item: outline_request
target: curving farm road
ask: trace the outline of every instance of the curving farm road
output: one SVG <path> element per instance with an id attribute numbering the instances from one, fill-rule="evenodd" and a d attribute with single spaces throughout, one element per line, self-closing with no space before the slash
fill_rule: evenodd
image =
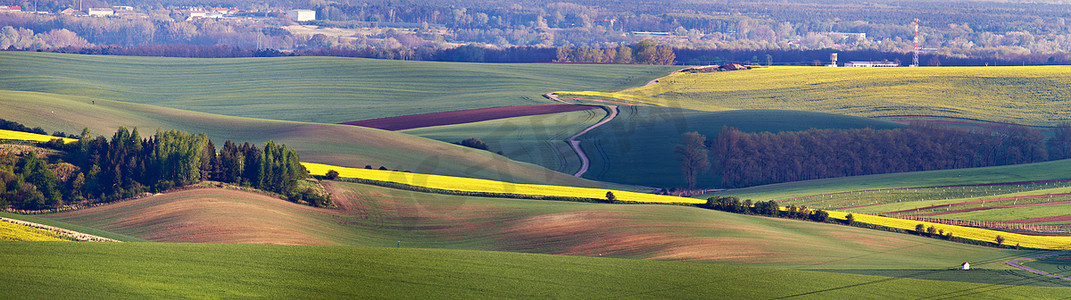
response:
<path id="1" fill-rule="evenodd" d="M 619 114 L 618 106 L 614 105 L 605 105 L 604 107 L 609 108 L 610 114 L 602 120 L 571 137 L 566 141 L 569 143 L 581 160 L 581 168 L 573 175 L 576 177 L 580 177 L 588 171 L 590 167 L 590 160 L 580 146 L 580 141 L 576 139 L 586 133 L 613 120 Z M 548 93 L 543 96 L 545 97 L 558 102 L 577 105 L 575 103 L 571 103 L 560 99 L 556 93 Z"/>
<path id="2" fill-rule="evenodd" d="M 1023 258 L 1007 261 L 1006 260 L 1005 264 L 1027 271 L 1046 276 L 1071 281 L 1071 278 L 1066 277 L 1049 273 L 1028 267 L 1019 264 L 1020 261 L 1027 260 L 1036 259 L 1054 256 L 1071 254 L 1071 252 L 1059 252 L 1061 253 L 1056 253 L 1044 255 Z"/>
<path id="3" fill-rule="evenodd" d="M 618 106 L 614 105 L 605 106 L 610 110 L 610 114 L 602 120 L 569 138 L 568 141 L 580 158 L 582 163 L 580 170 L 573 175 L 577 177 L 580 177 L 587 172 L 590 166 L 590 161 L 580 146 L 580 142 L 577 138 L 593 129 L 594 129 L 614 119 L 618 114 Z"/>

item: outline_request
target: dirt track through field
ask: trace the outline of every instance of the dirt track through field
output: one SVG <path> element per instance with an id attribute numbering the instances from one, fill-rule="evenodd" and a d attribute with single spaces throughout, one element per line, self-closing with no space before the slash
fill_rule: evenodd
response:
<path id="1" fill-rule="evenodd" d="M 1045 276 L 1066 280 L 1071 281 L 1071 278 L 1066 277 L 1045 272 L 1035 269 L 1021 265 L 1019 262 L 1025 260 L 1030 260 L 1055 256 L 1071 254 L 1071 252 L 1063 252 L 1057 253 L 1023 258 L 1007 261 L 1004 263 L 1013 267 Z"/>
<path id="2" fill-rule="evenodd" d="M 609 115 L 601 121 L 591 126 L 569 138 L 568 141 L 580 158 L 582 163 L 580 170 L 573 175 L 577 177 L 580 177 L 590 169 L 590 160 L 580 146 L 580 141 L 576 139 L 586 133 L 596 128 L 613 120 L 618 114 L 618 106 L 614 105 L 610 105 L 606 107 L 611 111 Z"/>

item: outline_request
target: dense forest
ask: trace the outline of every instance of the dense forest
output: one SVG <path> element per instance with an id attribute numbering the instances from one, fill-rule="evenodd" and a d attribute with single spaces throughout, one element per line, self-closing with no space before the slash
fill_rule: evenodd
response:
<path id="1" fill-rule="evenodd" d="M 110 140 L 103 136 L 92 137 L 88 130 L 84 130 L 78 141 L 64 144 L 59 138 L 41 145 L 47 148 L 57 150 L 61 154 L 40 156 L 34 150 L 21 157 L 6 155 L 0 158 L 0 208 L 12 207 L 16 209 L 33 210 L 55 208 L 67 203 L 87 202 L 92 203 L 109 202 L 132 197 L 147 192 L 157 192 L 206 180 L 213 180 L 251 187 L 281 194 L 296 202 L 305 202 L 317 206 L 330 206 L 330 198 L 307 189 L 299 189 L 297 182 L 308 175 L 296 153 L 285 146 L 269 142 L 261 150 L 247 142 L 241 145 L 228 140 L 217 155 L 215 145 L 203 134 L 191 134 L 176 130 L 158 131 L 149 138 L 141 138 L 138 130 L 120 127 Z"/>
<path id="2" fill-rule="evenodd" d="M 687 133 L 678 149 L 685 178 L 702 174 L 695 166 L 707 167 L 712 165 L 712 175 L 720 178 L 724 187 L 741 187 L 784 182 L 836 177 L 903 172 L 1008 165 L 1071 158 L 1071 124 L 1058 126 L 1053 137 L 1047 140 L 1040 132 L 1021 126 L 1009 126 L 996 130 L 969 130 L 931 125 L 914 124 L 906 128 L 885 130 L 863 129 L 814 129 L 800 132 L 758 133 L 745 133 L 733 128 L 726 127 L 720 130 L 717 137 L 705 143 L 706 149 L 695 145 L 707 139 L 698 133 Z M 705 156 L 697 157 L 696 153 L 706 154 L 707 149 L 713 159 L 708 163 Z"/>
<path id="3" fill-rule="evenodd" d="M 397 59 L 483 61 L 476 58 L 444 59 L 441 51 L 468 45 L 490 50 L 531 47 L 545 49 L 614 49 L 650 38 L 662 46 L 678 50 L 678 63 L 725 60 L 741 62 L 722 54 L 679 55 L 681 50 L 760 51 L 772 54 L 774 64 L 804 64 L 829 57 L 816 55 L 802 59 L 790 58 L 778 52 L 820 50 L 908 53 L 913 49 L 913 20 L 919 17 L 923 65 L 956 64 L 955 60 L 929 57 L 968 58 L 1035 64 L 1070 63 L 1066 53 L 1071 52 L 1071 4 L 977 2 L 973 1 L 826 1 L 822 0 L 779 2 L 737 1 L 724 2 L 692 1 L 661 3 L 650 1 L 613 2 L 601 0 L 545 1 L 527 0 L 495 1 L 467 0 L 424 2 L 418 1 L 246 1 L 144 0 L 82 1 L 85 7 L 133 6 L 135 10 L 123 11 L 107 17 L 87 17 L 63 14 L 74 2 L 53 0 L 0 0 L 0 5 L 16 5 L 48 14 L 0 13 L 0 49 L 47 50 L 68 47 L 78 49 L 117 46 L 127 50 L 110 54 L 144 53 L 130 49 L 162 49 L 174 44 L 202 47 L 227 46 L 219 49 L 243 49 L 241 53 L 265 55 L 278 51 L 289 53 L 302 50 L 335 49 L 352 56 Z M 228 8 L 239 12 L 216 18 L 193 17 L 189 12 L 190 5 L 201 9 Z M 298 23 L 286 18 L 285 10 L 297 8 L 316 10 L 317 20 Z M 890 54 L 863 59 L 904 59 Z M 602 60 L 579 59 L 558 61 L 606 62 Z M 332 28 L 331 33 L 308 28 Z"/>

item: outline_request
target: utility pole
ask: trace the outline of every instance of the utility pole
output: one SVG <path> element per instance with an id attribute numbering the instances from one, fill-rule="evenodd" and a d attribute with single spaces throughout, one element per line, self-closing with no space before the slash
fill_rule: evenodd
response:
<path id="1" fill-rule="evenodd" d="M 919 43 L 919 23 L 920 21 L 917 17 L 914 21 L 914 37 L 913 41 L 914 46 L 913 55 L 913 62 L 911 67 L 919 67 L 919 58 L 918 56 L 920 48 Z"/>

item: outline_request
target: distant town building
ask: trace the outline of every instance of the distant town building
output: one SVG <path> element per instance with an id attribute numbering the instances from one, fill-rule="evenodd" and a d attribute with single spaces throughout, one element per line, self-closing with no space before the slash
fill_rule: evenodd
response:
<path id="1" fill-rule="evenodd" d="M 316 11 L 312 10 L 304 9 L 295 9 L 287 11 L 288 16 L 291 20 L 299 22 L 311 21 L 316 19 Z"/>
<path id="2" fill-rule="evenodd" d="M 214 12 L 224 15 L 232 15 L 238 12 L 238 9 L 230 8 L 212 8 L 211 11 Z"/>
<path id="3" fill-rule="evenodd" d="M 897 67 L 901 65 L 896 62 L 891 62 L 887 60 L 882 61 L 850 61 L 844 64 L 845 67 Z"/>
<path id="4" fill-rule="evenodd" d="M 207 17 L 207 15 L 208 11 L 203 8 L 199 7 L 188 7 L 183 10 L 184 14 L 188 14 L 187 20 L 190 20 L 198 18 L 203 18 Z"/>
<path id="5" fill-rule="evenodd" d="M 0 6 L 0 12 L 22 12 L 22 10 L 21 6 Z"/>
<path id="6" fill-rule="evenodd" d="M 841 40 L 851 38 L 855 38 L 861 40 L 866 40 L 866 33 L 861 33 L 841 32 L 830 32 L 826 34 L 831 38 Z"/>
<path id="7" fill-rule="evenodd" d="M 135 9 L 131 6 L 113 6 L 112 8 L 116 11 L 132 11 Z"/>
<path id="8" fill-rule="evenodd" d="M 116 12 L 111 8 L 90 8 L 85 12 L 90 16 L 97 17 L 101 17 L 111 15 L 112 15 Z"/>

